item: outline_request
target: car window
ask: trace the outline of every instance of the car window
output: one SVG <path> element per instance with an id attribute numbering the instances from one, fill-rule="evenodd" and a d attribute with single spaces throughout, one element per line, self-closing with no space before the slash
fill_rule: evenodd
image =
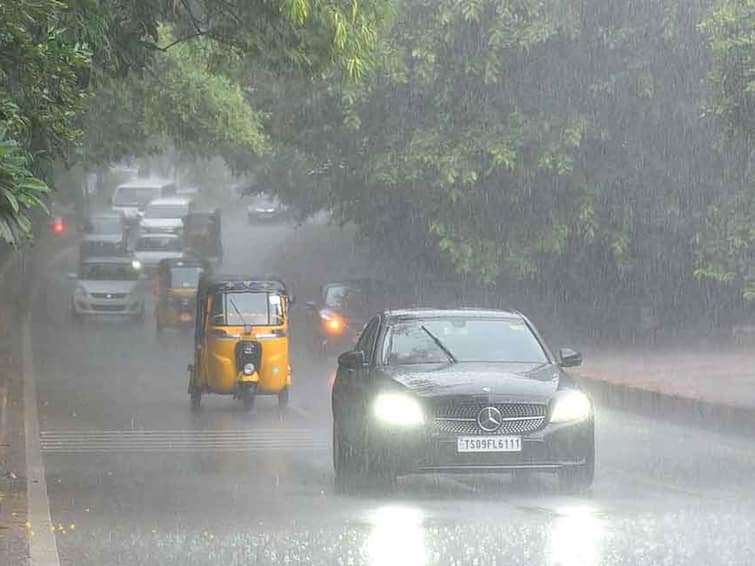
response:
<path id="1" fill-rule="evenodd" d="M 182 204 L 178 205 L 148 205 L 144 213 L 145 218 L 158 219 L 173 219 L 182 218 L 188 214 L 189 208 L 189 204 Z"/>
<path id="2" fill-rule="evenodd" d="M 379 327 L 380 317 L 375 317 L 367 324 L 358 341 L 355 348 L 358 351 L 363 351 L 365 354 L 368 360 L 371 359 L 374 343 Z"/>
<path id="3" fill-rule="evenodd" d="M 154 199 L 157 193 L 158 189 L 151 187 L 119 187 L 116 191 L 113 200 L 113 204 L 117 206 L 144 206 L 150 201 Z"/>
<path id="4" fill-rule="evenodd" d="M 454 317 L 450 318 L 402 321 L 392 325 L 386 334 L 383 351 L 384 362 L 389 365 L 396 365 L 449 362 L 451 356 L 458 362 L 499 362 L 522 363 L 547 363 L 547 357 L 540 343 L 527 325 L 521 319 L 487 319 Z"/>
<path id="5" fill-rule="evenodd" d="M 181 251 L 182 247 L 180 239 L 168 237 L 143 237 L 138 240 L 136 244 L 135 249 L 139 251 Z"/>
<path id="6" fill-rule="evenodd" d="M 83 280 L 98 281 L 126 281 L 137 280 L 139 277 L 139 272 L 129 263 L 112 263 L 104 262 L 102 263 L 88 263 L 80 265 L 79 274 L 79 279 Z"/>

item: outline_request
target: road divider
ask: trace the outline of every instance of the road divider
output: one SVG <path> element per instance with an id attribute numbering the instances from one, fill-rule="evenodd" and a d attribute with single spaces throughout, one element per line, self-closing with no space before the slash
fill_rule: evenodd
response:
<path id="1" fill-rule="evenodd" d="M 728 405 L 707 400 L 666 393 L 597 379 L 593 377 L 575 376 L 579 383 L 590 395 L 597 405 L 673 422 L 701 427 L 707 430 L 751 436 L 755 428 L 755 407 Z"/>

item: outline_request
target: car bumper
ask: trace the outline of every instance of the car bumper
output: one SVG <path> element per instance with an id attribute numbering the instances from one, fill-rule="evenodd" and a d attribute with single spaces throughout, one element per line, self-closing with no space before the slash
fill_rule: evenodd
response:
<path id="1" fill-rule="evenodd" d="M 383 460 L 399 475 L 419 473 L 482 473 L 524 470 L 556 471 L 562 468 L 582 465 L 594 457 L 594 422 L 590 419 L 582 422 L 555 425 L 550 424 L 538 431 L 522 435 L 521 452 L 488 452 L 458 453 L 457 448 L 457 435 L 444 434 L 438 435 L 421 431 L 398 433 L 381 427 L 373 436 L 375 443 L 370 447 L 377 452 L 375 456 Z"/>
<path id="2" fill-rule="evenodd" d="M 141 315 L 144 311 L 144 304 L 142 300 L 124 301 L 117 301 L 74 299 L 73 304 L 73 310 L 75 314 L 83 316 L 136 316 Z"/>

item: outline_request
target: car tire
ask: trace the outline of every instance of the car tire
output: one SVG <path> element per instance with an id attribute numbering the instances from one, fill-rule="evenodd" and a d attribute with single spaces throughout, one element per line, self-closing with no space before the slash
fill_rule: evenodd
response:
<path id="1" fill-rule="evenodd" d="M 574 494 L 584 492 L 591 488 L 594 478 L 594 452 L 583 464 L 561 468 L 558 472 L 559 488 L 562 493 L 567 493 Z"/>
<path id="2" fill-rule="evenodd" d="M 333 465 L 335 474 L 334 481 L 336 492 L 344 494 L 352 493 L 356 489 L 359 477 L 358 470 L 358 456 L 355 452 L 352 446 L 348 446 L 341 432 L 336 420 L 334 418 L 332 440 L 332 447 Z"/>

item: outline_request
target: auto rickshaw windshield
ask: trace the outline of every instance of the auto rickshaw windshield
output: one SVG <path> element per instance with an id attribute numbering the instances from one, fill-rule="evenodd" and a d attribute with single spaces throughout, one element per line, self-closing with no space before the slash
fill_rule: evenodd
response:
<path id="1" fill-rule="evenodd" d="M 275 326 L 283 324 L 284 318 L 281 296 L 275 293 L 245 292 L 218 292 L 213 297 L 211 315 L 212 324 L 216 326 Z"/>
<path id="2" fill-rule="evenodd" d="M 199 279 L 204 270 L 200 267 L 173 267 L 170 272 L 170 288 L 194 288 L 198 287 Z"/>

